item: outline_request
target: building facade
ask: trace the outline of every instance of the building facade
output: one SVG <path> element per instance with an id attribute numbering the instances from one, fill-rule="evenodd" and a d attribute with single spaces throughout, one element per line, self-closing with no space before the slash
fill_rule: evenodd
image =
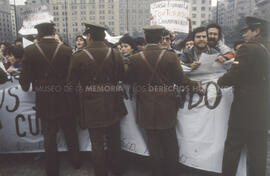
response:
<path id="1" fill-rule="evenodd" d="M 10 5 L 11 20 L 11 24 L 12 36 L 12 40 L 16 40 L 17 36 L 17 31 L 16 20 L 15 15 L 16 17 L 15 9 L 16 11 L 15 5 Z"/>
<path id="2" fill-rule="evenodd" d="M 212 9 L 211 0 L 189 0 L 190 7 L 189 10 L 189 18 L 191 19 L 192 23 L 192 27 L 193 29 L 198 27 L 207 25 L 211 20 L 212 18 Z"/>
<path id="3" fill-rule="evenodd" d="M 235 27 L 239 22 L 239 21 L 247 16 L 253 16 L 256 8 L 256 5 L 255 0 L 219 0 L 216 8 L 217 10 L 216 14 L 211 15 L 214 16 L 216 16 L 218 24 L 219 24 L 222 26 L 227 27 L 231 29 Z"/>
<path id="4" fill-rule="evenodd" d="M 9 0 L 1 0 L 0 3 L 0 42 L 3 41 L 12 41 L 13 37 L 12 36 L 11 17 L 10 8 Z"/>
<path id="5" fill-rule="evenodd" d="M 56 24 L 57 33 L 59 33 L 66 42 L 70 44 L 75 44 L 75 38 L 77 35 L 81 35 L 85 28 L 83 23 L 95 23 L 102 24 L 106 26 L 110 29 L 112 34 L 119 35 L 119 0 L 49 0 L 49 4 L 50 12 L 54 17 L 54 21 Z"/>
<path id="6" fill-rule="evenodd" d="M 254 13 L 254 17 L 255 16 L 268 20 L 270 19 L 270 1 L 268 0 L 255 0 L 256 6 Z"/>

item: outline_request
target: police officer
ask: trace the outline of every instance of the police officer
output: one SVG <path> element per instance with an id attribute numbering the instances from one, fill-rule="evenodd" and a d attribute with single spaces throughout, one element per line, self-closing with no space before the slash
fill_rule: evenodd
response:
<path id="1" fill-rule="evenodd" d="M 41 120 L 44 139 L 44 144 L 46 156 L 46 171 L 48 176 L 59 176 L 59 163 L 58 159 L 56 138 L 58 127 L 61 127 L 64 133 L 68 148 L 71 153 L 72 164 L 75 169 L 79 168 L 81 164 L 79 154 L 79 147 L 75 120 L 71 115 L 70 108 L 67 100 L 67 93 L 64 92 L 70 60 L 72 53 L 72 48 L 57 42 L 54 37 L 55 32 L 54 23 L 42 23 L 35 26 L 38 31 L 38 36 L 41 40 L 37 43 L 26 47 L 22 63 L 22 70 L 19 81 L 23 90 L 28 91 L 32 82 L 33 89 L 36 93 L 36 116 Z"/>
<path id="2" fill-rule="evenodd" d="M 222 176 L 232 176 L 236 175 L 237 168 L 240 157 L 241 151 L 245 145 L 247 145 L 249 165 L 249 170 L 248 172 L 250 176 L 265 176 L 267 148 L 267 133 L 270 124 L 269 111 L 269 62 L 270 56 L 266 46 L 267 32 L 267 21 L 253 17 L 246 17 L 246 26 L 243 30 L 243 38 L 245 39 L 245 43 L 240 48 L 238 52 L 234 63 L 229 71 L 219 78 L 218 83 L 221 86 L 233 86 L 234 90 L 234 97 L 231 109 L 229 121 L 229 127 L 225 144 L 225 148 L 223 160 L 222 171 Z"/>
<path id="3" fill-rule="evenodd" d="M 80 93 L 81 108 L 80 123 L 81 127 L 89 129 L 89 133 L 92 146 L 92 157 L 94 165 L 95 175 L 98 176 L 107 176 L 109 168 L 113 174 L 118 176 L 122 175 L 121 158 L 120 135 L 120 121 L 127 113 L 123 100 L 119 91 L 115 89 L 118 81 L 123 80 L 124 74 L 124 68 L 122 58 L 119 52 L 109 47 L 104 43 L 105 35 L 105 27 L 98 24 L 85 24 L 86 28 L 85 34 L 87 39 L 87 47 L 84 49 L 75 53 L 71 60 L 68 79 L 73 86 L 75 86 L 79 83 L 83 89 Z M 108 158 L 106 158 L 104 147 L 105 138 L 107 136 Z"/>
<path id="4" fill-rule="evenodd" d="M 151 161 L 152 176 L 175 176 L 178 162 L 179 152 L 175 128 L 177 120 L 176 118 L 178 109 L 174 90 L 173 88 L 175 84 L 179 86 L 187 86 L 186 88 L 192 89 L 199 86 L 199 83 L 192 81 L 184 75 L 180 63 L 176 54 L 175 53 L 161 48 L 159 44 L 162 38 L 164 27 L 160 26 L 151 26 L 144 28 L 145 37 L 147 44 L 145 50 L 135 55 L 131 56 L 127 75 L 127 82 L 136 84 L 135 90 L 136 96 L 136 106 L 137 116 L 136 118 L 138 125 L 145 129 L 148 140 L 147 145 L 149 150 Z M 164 158 L 164 164 L 161 159 L 161 154 Z"/>

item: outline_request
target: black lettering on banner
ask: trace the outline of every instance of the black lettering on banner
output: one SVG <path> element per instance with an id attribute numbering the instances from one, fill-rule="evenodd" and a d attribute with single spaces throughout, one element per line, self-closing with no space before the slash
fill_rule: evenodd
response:
<path id="1" fill-rule="evenodd" d="M 4 102 L 5 96 L 5 90 L 3 90 L 2 95 L 2 97 L 0 105 L 0 110 L 2 107 Z"/>
<path id="2" fill-rule="evenodd" d="M 19 119 L 22 119 L 20 120 L 25 121 L 25 117 L 21 114 L 18 114 L 15 119 L 16 124 L 15 122 L 16 126 L 16 132 L 19 137 L 25 137 L 26 136 L 26 132 L 21 133 L 19 129 Z"/>
<path id="3" fill-rule="evenodd" d="M 208 82 L 206 86 L 205 101 L 205 105 L 210 109 L 214 109 L 218 106 L 221 101 L 222 96 L 222 92 L 219 87 L 215 82 L 211 81 L 212 82 Z M 210 105 L 208 99 L 208 88 L 211 84 L 215 86 L 216 90 L 216 98 L 214 104 L 215 105 Z"/>
<path id="4" fill-rule="evenodd" d="M 28 115 L 29 128 L 30 132 L 33 136 L 37 136 L 38 135 L 40 131 L 39 122 L 38 118 L 35 118 L 35 127 L 36 129 L 34 133 L 33 128 L 33 126 L 31 118 L 31 115 Z"/>
<path id="5" fill-rule="evenodd" d="M 199 95 L 199 99 L 198 102 L 192 105 L 193 99 L 193 97 L 194 93 L 190 93 L 190 96 L 188 105 L 188 109 L 190 110 L 198 106 L 203 100 L 203 95 Z"/>
<path id="6" fill-rule="evenodd" d="M 8 105 L 7 107 L 6 105 L 6 110 L 9 112 L 15 112 L 18 108 L 20 103 L 19 98 L 18 96 L 12 93 L 11 92 L 11 91 L 13 88 L 18 89 L 18 86 L 11 88 L 8 89 L 8 93 L 11 97 L 15 97 L 15 101 L 16 99 L 15 104 L 15 105 L 13 109 L 9 109 Z"/>

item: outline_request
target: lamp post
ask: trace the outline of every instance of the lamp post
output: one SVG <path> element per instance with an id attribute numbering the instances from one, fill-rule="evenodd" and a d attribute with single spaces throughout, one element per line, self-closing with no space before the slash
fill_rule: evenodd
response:
<path id="1" fill-rule="evenodd" d="M 14 10 L 15 20 L 15 24 L 16 36 L 17 39 L 18 35 L 18 27 L 17 21 L 17 17 L 16 13 L 17 15 L 16 10 L 16 0 L 14 0 Z"/>
<path id="2" fill-rule="evenodd" d="M 67 42 L 69 45 L 69 41 L 68 30 L 68 18 L 67 13 L 68 9 L 66 0 L 64 1 L 65 5 L 65 9 L 64 13 L 65 13 L 66 24 L 65 28 L 66 26 L 66 34 Z"/>
<path id="3" fill-rule="evenodd" d="M 219 15 L 219 11 L 218 13 L 219 7 L 218 9 L 219 5 L 219 0 L 217 0 L 216 14 L 216 22 L 218 25 L 219 19 L 218 20 L 219 16 L 218 18 Z"/>
<path id="4" fill-rule="evenodd" d="M 129 30 L 129 17 L 128 12 L 129 14 L 129 7 L 128 9 L 129 5 L 129 1 L 127 0 L 127 11 L 126 9 L 127 17 L 127 33 Z"/>

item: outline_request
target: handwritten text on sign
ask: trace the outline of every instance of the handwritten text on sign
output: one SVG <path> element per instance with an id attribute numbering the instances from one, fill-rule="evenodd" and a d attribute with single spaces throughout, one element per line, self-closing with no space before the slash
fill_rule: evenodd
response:
<path id="1" fill-rule="evenodd" d="M 187 3 L 183 1 L 162 1 L 160 2 L 154 3 L 150 5 L 151 13 L 153 18 L 151 21 L 151 25 L 160 25 L 165 26 L 167 30 L 179 32 L 188 33 L 188 19 L 187 21 L 188 13 L 188 3 Z"/>

